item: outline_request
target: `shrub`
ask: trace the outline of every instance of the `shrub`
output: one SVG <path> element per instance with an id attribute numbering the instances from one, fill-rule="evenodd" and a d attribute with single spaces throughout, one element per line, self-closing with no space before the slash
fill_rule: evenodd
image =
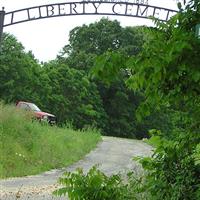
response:
<path id="1" fill-rule="evenodd" d="M 110 177 L 108 177 L 94 166 L 94 167 L 90 169 L 88 173 L 85 176 L 82 169 L 77 169 L 76 173 L 67 172 L 64 174 L 64 178 L 60 178 L 58 181 L 66 187 L 64 187 L 56 191 L 54 194 L 58 195 L 62 195 L 67 193 L 70 199 L 73 200 L 79 200 L 77 199 L 86 200 L 98 200 L 102 199 L 106 200 L 115 199 L 120 199 L 122 187 L 122 181 L 120 176 L 118 175 L 114 175 Z"/>
<path id="2" fill-rule="evenodd" d="M 126 177 L 126 182 L 120 174 L 110 176 L 106 176 L 104 173 L 99 170 L 95 166 L 91 168 L 87 174 L 84 174 L 83 169 L 77 169 L 76 172 L 66 172 L 63 177 L 58 180 L 64 187 L 60 188 L 53 193 L 58 196 L 67 195 L 72 200 L 129 200 L 127 199 L 136 200 L 143 200 L 147 199 L 147 193 L 144 193 L 143 186 L 145 180 L 141 177 L 136 177 L 134 173 L 128 173 Z"/>
<path id="3" fill-rule="evenodd" d="M 191 133 L 177 133 L 178 136 L 174 135 L 174 140 L 167 140 L 160 137 L 160 141 L 157 145 L 157 147 L 152 158 L 144 158 L 139 161 L 147 172 L 146 181 L 144 187 L 146 191 L 149 191 L 152 196 L 152 200 L 161 200 L 159 199 L 168 200 L 194 200 L 199 199 L 200 175 L 200 167 L 195 159 L 194 152 L 195 148 L 200 141 L 200 137 Z"/>

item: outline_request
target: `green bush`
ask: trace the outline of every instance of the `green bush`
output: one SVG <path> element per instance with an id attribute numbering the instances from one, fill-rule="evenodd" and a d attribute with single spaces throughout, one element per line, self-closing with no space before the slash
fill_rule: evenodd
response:
<path id="1" fill-rule="evenodd" d="M 143 200 L 147 199 L 147 195 L 144 192 L 142 187 L 143 185 L 143 178 L 138 178 L 132 173 L 127 174 L 126 180 L 125 182 L 120 174 L 110 176 L 106 176 L 104 173 L 99 170 L 94 165 L 89 171 L 86 175 L 82 169 L 77 169 L 76 172 L 66 172 L 63 177 L 59 179 L 59 183 L 60 183 L 64 186 L 53 193 L 58 196 L 67 195 L 72 200 L 129 200 L 127 199 L 134 200 Z"/>
<path id="2" fill-rule="evenodd" d="M 71 200 L 75 200 L 79 199 L 84 200 L 98 200 L 103 199 L 107 200 L 114 199 L 119 199 L 118 197 L 120 196 L 121 192 L 121 184 L 122 180 L 121 180 L 120 176 L 116 175 L 109 177 L 108 177 L 94 167 L 90 169 L 90 170 L 85 176 L 82 170 L 83 169 L 77 169 L 76 173 L 67 172 L 64 174 L 65 178 L 60 178 L 60 183 L 64 185 L 65 185 L 65 187 L 55 192 L 55 194 L 60 195 L 68 193 L 68 195 Z"/>
<path id="3" fill-rule="evenodd" d="M 194 154 L 195 148 L 200 141 L 200 136 L 189 133 L 179 132 L 175 135 L 173 140 L 167 140 L 160 137 L 160 143 L 157 142 L 157 147 L 152 158 L 144 158 L 140 160 L 143 167 L 147 172 L 146 181 L 144 186 L 144 189 L 150 193 L 152 197 L 148 199 L 157 200 L 161 199 L 166 200 L 196 200 L 200 198 L 199 194 L 200 182 L 200 167 L 194 158 L 198 158 Z M 197 150 L 195 154 L 197 156 Z"/>

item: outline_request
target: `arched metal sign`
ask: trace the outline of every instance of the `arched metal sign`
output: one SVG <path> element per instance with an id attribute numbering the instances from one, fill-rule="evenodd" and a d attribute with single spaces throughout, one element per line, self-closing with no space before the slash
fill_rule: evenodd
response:
<path id="1" fill-rule="evenodd" d="M 177 13 L 178 11 L 165 8 L 154 6 L 148 4 L 148 0 L 131 0 L 134 2 L 129 2 L 129 0 L 83 0 L 83 1 L 60 3 L 44 5 L 26 8 L 9 12 L 4 12 L 4 7 L 0 13 L 0 40 L 3 31 L 3 27 L 5 27 L 20 23 L 41 19 L 56 17 L 64 16 L 85 15 L 105 15 L 124 16 L 131 17 L 144 18 L 148 19 L 150 16 L 157 18 L 162 21 L 168 21 L 170 17 Z"/>

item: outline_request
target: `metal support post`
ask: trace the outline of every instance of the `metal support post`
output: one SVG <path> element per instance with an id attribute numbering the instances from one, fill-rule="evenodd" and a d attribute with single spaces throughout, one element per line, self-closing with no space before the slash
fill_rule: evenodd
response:
<path id="1" fill-rule="evenodd" d="M 4 20 L 5 15 L 4 6 L 0 12 L 0 51 L 1 49 L 1 45 L 3 32 Z"/>

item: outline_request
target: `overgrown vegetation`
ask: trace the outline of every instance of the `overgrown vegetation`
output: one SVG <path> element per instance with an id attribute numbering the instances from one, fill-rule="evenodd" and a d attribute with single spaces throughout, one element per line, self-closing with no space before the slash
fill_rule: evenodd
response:
<path id="1" fill-rule="evenodd" d="M 141 51 L 143 43 L 146 37 L 142 27 L 129 27 L 123 28 L 117 20 L 113 21 L 103 18 L 98 22 L 77 27 L 70 32 L 69 38 L 69 45 L 66 45 L 56 59 L 46 63 L 40 64 L 34 57 L 31 52 L 26 53 L 22 44 L 13 36 L 9 34 L 4 34 L 2 49 L 0 56 L 0 99 L 7 103 L 14 103 L 19 100 L 30 101 L 36 104 L 43 110 L 48 111 L 56 115 L 60 126 L 68 122 L 76 129 L 81 129 L 90 126 L 99 128 L 103 134 L 122 137 L 137 138 L 147 137 L 148 128 L 156 128 L 165 131 L 166 125 L 170 125 L 170 121 L 166 113 L 160 112 L 152 113 L 151 116 L 140 122 L 136 121 L 136 110 L 140 102 L 144 98 L 142 92 L 134 92 L 127 88 L 124 82 L 128 77 L 128 73 L 125 69 L 109 84 L 103 82 L 102 79 L 92 79 L 89 72 L 94 65 L 96 57 L 108 51 L 117 51 L 128 56 L 136 55 Z M 115 56 L 107 58 L 110 60 L 115 60 Z M 121 67 L 120 63 L 116 63 L 117 67 Z"/>
<path id="2" fill-rule="evenodd" d="M 23 99 L 35 102 L 42 108 L 58 116 L 60 124 L 70 123 L 77 129 L 86 128 L 91 125 L 100 129 L 105 134 L 126 137 L 147 137 L 148 129 L 155 129 L 150 132 L 154 137 L 149 141 L 155 144 L 156 149 L 152 158 L 139 159 L 145 171 L 145 176 L 139 179 L 132 175 L 125 183 L 120 176 L 107 177 L 95 168 L 85 175 L 80 170 L 76 173 L 68 173 L 61 181 L 64 187 L 57 194 L 64 194 L 68 191 L 71 199 L 111 199 L 116 200 L 121 199 L 176 200 L 193 200 L 200 199 L 200 81 L 200 72 L 199 68 L 200 58 L 200 39 L 195 36 L 195 26 L 200 23 L 200 0 L 183 1 L 178 4 L 180 12 L 165 24 L 154 19 L 156 27 L 152 28 L 142 27 L 134 27 L 122 28 L 118 22 L 103 19 L 98 22 L 73 29 L 70 34 L 70 44 L 64 47 L 62 53 L 54 60 L 41 66 L 34 58 L 31 53 L 25 53 L 23 46 L 12 36 L 5 33 L 2 50 L 0 68 L 0 98 L 6 102 L 12 102 Z M 25 150 L 20 153 L 21 147 L 16 146 L 15 141 L 20 140 L 28 152 L 35 148 L 31 138 L 35 139 L 38 146 L 46 137 L 33 130 L 45 129 L 49 135 L 49 142 L 54 147 L 55 142 L 51 139 L 52 129 L 39 126 L 36 122 L 22 128 L 24 133 L 30 132 L 31 137 L 25 135 L 26 143 L 18 137 L 18 133 L 7 125 L 8 139 L 13 144 L 6 151 L 19 154 L 23 164 L 27 156 Z M 54 132 L 59 132 L 52 138 L 61 136 L 63 129 L 54 128 Z M 12 170 L 15 163 L 10 161 L 8 168 Z M 14 146 L 19 152 L 12 151 Z M 69 134 L 63 132 L 63 138 Z M 16 124 L 21 130 L 21 123 Z M 80 137 L 86 137 L 84 134 L 80 133 Z M 55 160 L 60 161 L 55 165 L 59 165 L 61 158 Z M 11 160 L 4 157 L 4 161 Z M 11 138 L 8 133 L 14 134 Z M 95 136 L 97 142 L 99 137 Z M 35 158 L 33 154 L 30 158 Z M 9 122 L 8 118 L 5 123 Z M 91 184 L 94 180 L 95 184 Z"/>
<path id="3" fill-rule="evenodd" d="M 125 199 L 133 199 L 142 192 L 145 196 L 137 199 L 160 200 L 193 200 L 200 199 L 200 166 L 199 162 L 200 154 L 199 150 L 200 140 L 200 62 L 200 40 L 195 34 L 195 26 L 200 23 L 200 1 L 196 0 L 184 1 L 178 3 L 179 13 L 166 23 L 161 22 L 155 19 L 156 28 L 148 28 L 144 30 L 147 36 L 145 43 L 141 52 L 135 56 L 129 56 L 118 51 L 109 51 L 98 57 L 95 69 L 93 70 L 96 76 L 103 79 L 107 82 L 111 82 L 124 70 L 128 71 L 129 75 L 126 81 L 127 86 L 137 92 L 142 92 L 144 96 L 136 113 L 139 120 L 148 115 L 153 111 L 164 111 L 166 108 L 174 112 L 171 121 L 174 126 L 166 132 L 154 129 L 150 132 L 153 136 L 150 142 L 155 145 L 156 148 L 151 158 L 141 158 L 140 161 L 146 173 L 139 191 L 135 191 L 134 186 L 127 191 L 133 191 L 133 195 Z M 70 187 L 68 189 L 60 190 L 60 194 L 74 187 L 66 180 L 71 180 L 70 177 L 61 183 Z M 93 193 L 91 189 L 86 186 L 82 189 L 88 192 Z M 74 188 L 74 193 L 78 193 L 80 197 L 82 193 Z M 74 179 L 79 179 L 84 174 L 80 174 Z M 116 182 L 113 182 L 113 188 L 116 188 Z M 110 186 L 105 182 L 105 188 Z M 121 199 L 119 194 L 115 199 Z M 100 192 L 103 194 L 106 189 Z M 90 199 L 88 196 L 84 199 Z M 131 180 L 134 180 L 134 175 Z M 93 189 L 95 191 L 95 184 Z"/>
<path id="4" fill-rule="evenodd" d="M 112 200 L 129 200 L 127 199 L 136 200 L 147 200 L 148 198 L 147 193 L 144 193 L 143 190 L 144 179 L 136 177 L 131 173 L 127 174 L 127 179 L 126 183 L 120 174 L 116 175 L 107 176 L 99 170 L 98 171 L 97 166 L 92 167 L 87 174 L 83 173 L 82 169 L 79 169 L 75 172 L 66 172 L 62 178 L 61 177 L 59 181 L 64 187 L 54 192 L 55 195 L 60 196 L 68 194 L 70 200 Z"/>
<path id="5" fill-rule="evenodd" d="M 100 134 L 95 130 L 90 129 L 83 131 L 75 131 L 67 127 L 59 128 L 41 124 L 36 121 L 32 122 L 32 114 L 18 110 L 13 106 L 6 106 L 0 103 L 0 156 L 0 177 L 2 178 L 35 174 L 55 168 L 65 167 L 79 160 L 92 149 L 96 146 L 97 142 L 101 140 Z"/>

